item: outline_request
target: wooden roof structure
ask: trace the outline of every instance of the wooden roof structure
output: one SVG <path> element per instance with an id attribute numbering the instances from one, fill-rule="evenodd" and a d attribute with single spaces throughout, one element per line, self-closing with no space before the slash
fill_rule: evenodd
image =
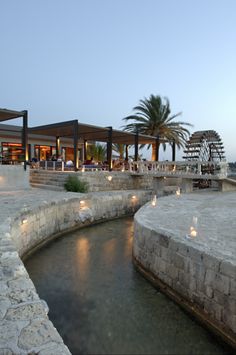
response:
<path id="1" fill-rule="evenodd" d="M 150 136 L 113 129 L 112 127 L 102 127 L 86 124 L 81 123 L 77 120 L 71 120 L 52 124 L 34 127 L 29 128 L 29 133 L 34 134 L 52 136 L 56 137 L 56 149 L 58 152 L 57 142 L 59 137 L 67 137 L 73 139 L 74 143 L 74 153 L 75 171 L 78 167 L 78 140 L 81 139 L 86 143 L 87 141 L 93 141 L 102 142 L 107 144 L 107 158 L 109 169 L 112 169 L 112 144 L 115 143 L 129 145 L 134 145 L 135 153 L 135 160 L 138 160 L 138 144 L 156 144 L 157 140 L 159 144 L 160 142 L 159 138 L 157 138 Z M 86 155 L 86 144 L 84 145 L 85 157 Z"/>
<path id="2" fill-rule="evenodd" d="M 112 143 L 129 144 L 127 145 L 135 144 L 135 138 L 137 134 L 119 130 L 114 129 L 111 127 L 103 127 L 81 123 L 77 120 L 71 120 L 52 124 L 33 127 L 29 128 L 30 133 L 50 136 L 59 137 L 66 137 L 73 138 L 75 133 L 78 134 L 78 138 L 89 141 L 108 142 L 110 141 L 109 135 L 112 130 Z M 151 144 L 156 142 L 156 138 L 151 136 L 144 135 L 138 134 L 138 144 Z"/>
<path id="3" fill-rule="evenodd" d="M 24 110 L 25 111 L 16 111 L 3 108 L 0 108 L 0 122 L 6 121 L 17 118 L 21 117 L 23 118 L 22 137 L 22 148 L 23 154 L 24 168 L 26 171 L 26 166 L 28 158 L 28 111 Z"/>
<path id="4" fill-rule="evenodd" d="M 17 111 L 0 108 L 0 122 L 13 119 L 20 117 L 23 117 L 24 116 L 26 111 Z"/>

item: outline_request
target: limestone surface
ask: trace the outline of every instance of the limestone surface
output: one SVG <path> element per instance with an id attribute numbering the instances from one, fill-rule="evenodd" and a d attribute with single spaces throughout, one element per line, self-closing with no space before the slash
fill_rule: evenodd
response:
<path id="1" fill-rule="evenodd" d="M 84 194 L 53 191 L 33 188 L 28 190 L 16 191 L 0 191 L 0 354 L 39 354 L 43 355 L 58 354 L 71 354 L 48 317 L 48 307 L 45 301 L 41 300 L 22 262 L 21 257 L 52 238 L 58 236 L 65 231 L 85 226 L 94 222 L 110 219 L 133 213 L 141 206 L 149 200 L 151 192 L 147 190 L 118 191 Z"/>
<path id="2" fill-rule="evenodd" d="M 149 202 L 135 214 L 135 234 L 133 251 L 134 259 L 149 273 L 166 285 L 170 293 L 174 291 L 179 298 L 186 301 L 193 307 L 198 307 L 198 312 L 212 320 L 212 324 L 230 336 L 236 346 L 236 223 L 236 192 L 202 192 L 172 196 L 157 199 L 156 207 Z"/>

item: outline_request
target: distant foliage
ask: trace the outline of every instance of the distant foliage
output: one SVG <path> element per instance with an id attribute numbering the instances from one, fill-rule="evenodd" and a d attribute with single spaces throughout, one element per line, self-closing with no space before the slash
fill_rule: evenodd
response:
<path id="1" fill-rule="evenodd" d="M 64 186 L 67 191 L 76 192 L 84 193 L 88 191 L 88 186 L 87 182 L 79 180 L 77 176 L 73 175 L 75 176 L 68 176 L 64 185 Z"/>
<path id="2" fill-rule="evenodd" d="M 107 150 L 105 145 L 98 143 L 89 145 L 88 144 L 87 155 L 90 158 L 94 157 L 92 158 L 97 162 L 101 162 L 105 160 L 106 160 L 106 158 Z"/>

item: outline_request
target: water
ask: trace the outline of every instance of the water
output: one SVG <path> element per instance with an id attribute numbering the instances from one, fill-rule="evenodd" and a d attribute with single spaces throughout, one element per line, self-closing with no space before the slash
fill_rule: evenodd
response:
<path id="1" fill-rule="evenodd" d="M 49 316 L 73 354 L 226 354 L 227 350 L 209 333 L 192 319 L 164 295 L 154 288 L 137 272 L 132 263 L 132 250 L 133 224 L 131 218 L 125 218 L 85 228 L 58 239 L 41 249 L 25 262 L 28 271 L 34 283 L 41 298 L 45 299 L 50 309 Z"/>

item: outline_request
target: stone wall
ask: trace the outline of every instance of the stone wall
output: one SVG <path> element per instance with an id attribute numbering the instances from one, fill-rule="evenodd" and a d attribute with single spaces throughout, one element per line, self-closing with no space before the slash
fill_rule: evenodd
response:
<path id="1" fill-rule="evenodd" d="M 62 199 L 42 203 L 34 209 L 28 208 L 22 208 L 14 218 L 6 220 L 4 224 L 0 226 L 0 330 L 0 354 L 38 354 L 42 355 L 55 354 L 70 354 L 69 350 L 64 344 L 59 334 L 47 316 L 48 310 L 46 303 L 40 299 L 30 278 L 20 258 L 54 237 L 58 236 L 66 231 L 133 213 L 150 198 L 150 191 L 117 191 L 105 193 L 80 194 L 76 197 L 64 194 L 69 196 Z"/>
<path id="2" fill-rule="evenodd" d="M 152 189 L 153 177 L 149 175 L 133 175 L 128 172 L 120 172 L 112 171 L 113 172 L 102 171 L 71 172 L 48 171 L 42 170 L 36 170 L 32 169 L 30 173 L 30 181 L 33 186 L 44 185 L 55 187 L 60 189 L 64 189 L 64 185 L 66 180 L 68 176 L 72 175 L 73 176 L 76 174 L 81 181 L 86 181 L 89 188 L 89 192 L 107 191 L 116 190 L 146 189 Z M 108 181 L 108 177 L 112 177 L 112 179 Z"/>
<path id="3" fill-rule="evenodd" d="M 218 184 L 220 191 L 225 192 L 232 191 L 236 191 L 236 180 L 228 178 L 224 179 L 223 179 L 219 181 L 218 180 Z"/>
<path id="4" fill-rule="evenodd" d="M 158 287 L 159 287 L 169 296 L 189 311 L 216 333 L 221 335 L 225 341 L 236 348 L 236 264 L 228 260 L 223 257 L 219 257 L 215 252 L 200 245 L 193 245 L 187 240 L 178 238 L 174 230 L 167 228 L 154 228 L 148 210 L 150 203 L 139 210 L 135 215 L 134 230 L 133 258 L 136 265 L 140 271 Z M 158 225 L 158 210 L 155 217 Z"/>
<path id="5" fill-rule="evenodd" d="M 24 170 L 23 166 L 21 165 L 0 165 L 0 191 L 7 191 L 11 190 L 11 191 L 23 189 L 26 189 L 30 187 L 29 180 L 29 168 L 27 165 L 27 170 Z"/>

